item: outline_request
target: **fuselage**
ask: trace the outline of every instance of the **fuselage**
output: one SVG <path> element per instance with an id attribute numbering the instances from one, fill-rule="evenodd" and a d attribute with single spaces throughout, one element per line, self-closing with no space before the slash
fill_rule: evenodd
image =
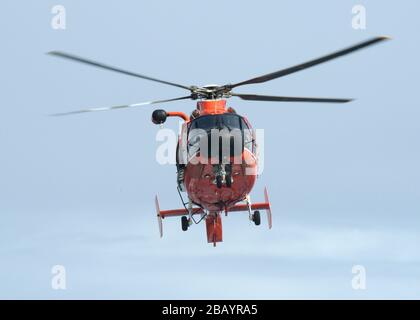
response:
<path id="1" fill-rule="evenodd" d="M 209 163 L 208 164 L 196 163 L 198 156 L 191 162 L 188 163 L 185 169 L 184 178 L 185 187 L 189 197 L 194 203 L 201 206 L 208 211 L 215 212 L 224 211 L 237 203 L 245 199 L 246 195 L 250 193 L 256 180 L 256 157 L 248 150 L 243 150 L 244 164 L 232 164 L 232 181 L 229 187 L 226 183 L 226 180 L 222 181 L 222 185 L 220 188 L 217 184 L 215 168 L 213 164 Z"/>
<path id="2" fill-rule="evenodd" d="M 152 115 L 152 121 L 156 124 L 163 124 L 168 117 L 179 117 L 184 120 L 178 140 L 176 158 L 178 190 L 184 207 L 180 209 L 164 210 L 160 209 L 157 197 L 155 201 L 160 233 L 163 236 L 162 221 L 165 217 L 181 216 L 182 231 L 187 231 L 191 225 L 196 224 L 204 219 L 206 227 L 207 241 L 215 245 L 223 240 L 222 229 L 222 212 L 247 212 L 250 220 L 257 226 L 261 223 L 260 210 L 266 210 L 270 229 L 272 224 L 270 205 L 267 190 L 264 191 L 265 202 L 251 203 L 250 194 L 257 178 L 258 166 L 256 135 L 247 119 L 239 114 L 232 108 L 226 108 L 226 100 L 218 99 L 212 100 L 206 99 L 198 102 L 197 107 L 190 116 L 182 112 L 177 111 L 173 112 L 160 109 L 155 110 Z M 184 199 L 181 192 L 187 192 L 188 200 Z M 196 215 L 202 216 L 199 220 L 194 219 Z"/>
<path id="3" fill-rule="evenodd" d="M 206 100 L 198 102 L 198 106 L 190 119 L 183 124 L 177 148 L 178 185 L 182 191 L 186 191 L 191 201 L 195 204 L 210 212 L 216 212 L 225 211 L 240 201 L 244 200 L 251 191 L 255 183 L 257 175 L 257 162 L 255 136 L 247 119 L 239 115 L 231 108 L 226 109 L 226 100 Z"/>

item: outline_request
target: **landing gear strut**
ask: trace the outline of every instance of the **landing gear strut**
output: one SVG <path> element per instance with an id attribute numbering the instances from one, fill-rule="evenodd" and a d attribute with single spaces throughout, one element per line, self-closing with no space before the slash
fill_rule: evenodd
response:
<path id="1" fill-rule="evenodd" d="M 192 223 L 193 208 L 193 204 L 190 198 L 189 197 L 188 206 L 188 217 L 186 216 L 182 216 L 181 219 L 182 230 L 185 231 L 187 231 L 189 227 Z"/>
<path id="2" fill-rule="evenodd" d="M 255 225 L 258 226 L 261 224 L 261 218 L 260 211 L 258 210 L 254 211 L 254 213 L 252 213 L 252 207 L 250 197 L 248 194 L 245 199 L 246 204 L 247 204 L 249 216 L 249 219 L 254 222 Z"/>

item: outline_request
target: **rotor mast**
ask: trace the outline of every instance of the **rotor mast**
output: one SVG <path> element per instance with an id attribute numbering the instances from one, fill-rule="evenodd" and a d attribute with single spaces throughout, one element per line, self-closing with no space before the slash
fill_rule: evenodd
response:
<path id="1" fill-rule="evenodd" d="M 211 114 L 221 114 L 226 113 L 226 100 L 222 99 L 218 99 L 214 100 L 202 100 L 197 102 L 197 109 L 199 110 L 200 114 L 200 115 Z"/>

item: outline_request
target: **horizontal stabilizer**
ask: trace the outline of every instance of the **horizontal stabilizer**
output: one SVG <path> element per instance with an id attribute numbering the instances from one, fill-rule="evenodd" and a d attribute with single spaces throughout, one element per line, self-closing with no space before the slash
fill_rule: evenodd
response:
<path id="1" fill-rule="evenodd" d="M 188 210 L 184 208 L 182 209 L 161 210 L 159 204 L 158 198 L 156 195 L 155 199 L 155 203 L 157 216 L 160 235 L 160 237 L 163 237 L 163 222 L 162 220 L 167 217 L 187 216 L 188 214 Z M 193 208 L 193 214 L 200 214 L 205 212 L 200 208 Z"/>
<path id="2" fill-rule="evenodd" d="M 251 209 L 254 210 L 265 210 L 267 214 L 268 226 L 270 230 L 272 227 L 272 216 L 270 203 L 269 201 L 267 188 L 265 188 L 264 193 L 265 202 L 255 203 L 251 204 Z M 248 205 L 246 204 L 238 204 L 231 207 L 228 210 L 228 212 L 239 212 L 243 211 L 244 212 L 248 212 Z"/>

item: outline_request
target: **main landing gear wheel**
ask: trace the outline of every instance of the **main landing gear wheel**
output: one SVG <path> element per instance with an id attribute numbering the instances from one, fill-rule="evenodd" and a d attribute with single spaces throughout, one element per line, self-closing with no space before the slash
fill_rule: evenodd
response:
<path id="1" fill-rule="evenodd" d="M 261 224 L 261 220 L 260 211 L 259 212 L 258 210 L 254 212 L 253 217 L 252 219 L 255 225 L 258 226 Z"/>
<path id="2" fill-rule="evenodd" d="M 182 216 L 181 219 L 182 229 L 183 231 L 187 231 L 189 227 L 189 221 L 187 217 L 186 216 Z"/>

